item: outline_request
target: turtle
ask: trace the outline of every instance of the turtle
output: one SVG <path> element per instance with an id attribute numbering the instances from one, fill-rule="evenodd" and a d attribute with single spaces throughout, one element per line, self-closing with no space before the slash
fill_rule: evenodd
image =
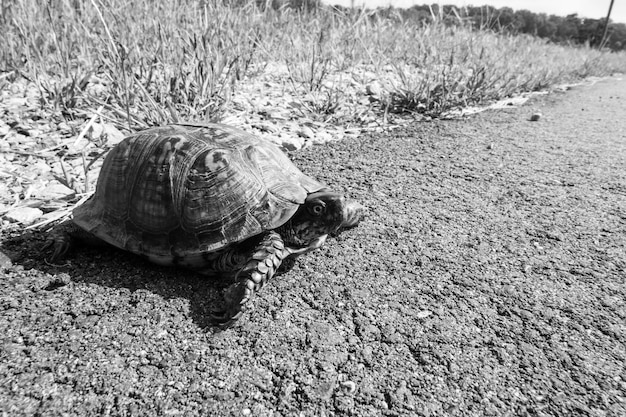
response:
<path id="1" fill-rule="evenodd" d="M 184 267 L 204 275 L 230 277 L 234 281 L 224 292 L 223 308 L 213 310 L 210 319 L 214 325 L 224 328 L 232 326 L 244 313 L 252 296 L 273 276 L 283 261 L 319 248 L 331 233 L 356 226 L 363 218 L 365 211 L 363 206 L 301 172 L 280 148 L 268 140 L 228 125 L 212 123 L 199 124 L 181 123 L 150 128 L 130 135 L 112 148 L 103 162 L 94 194 L 83 204 L 73 210 L 71 219 L 57 226 L 50 235 L 48 243 L 53 249 L 50 259 L 54 262 L 64 258 L 76 241 L 105 243 L 143 257 L 156 264 Z"/>

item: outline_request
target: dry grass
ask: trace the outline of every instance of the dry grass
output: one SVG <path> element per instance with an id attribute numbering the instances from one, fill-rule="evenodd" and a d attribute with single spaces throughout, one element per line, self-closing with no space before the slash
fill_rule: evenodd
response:
<path id="1" fill-rule="evenodd" d="M 442 19 L 428 26 L 418 26 L 393 16 L 383 18 L 361 10 L 344 13 L 328 8 L 306 11 L 264 9 L 253 5 L 229 6 L 223 1 L 156 1 L 92 0 L 88 1 L 58 0 L 44 4 L 35 0 L 0 0 L 0 31 L 4 38 L 0 46 L 0 66 L 35 81 L 41 90 L 44 106 L 54 106 L 70 118 L 76 108 L 104 107 L 107 117 L 131 129 L 178 120 L 219 120 L 227 109 L 240 81 L 263 71 L 267 63 L 278 63 L 287 67 L 285 85 L 291 94 L 301 98 L 304 110 L 330 120 L 345 103 L 345 84 L 356 80 L 365 84 L 378 81 L 383 91 L 373 101 L 380 109 L 381 117 L 388 112 L 417 112 L 436 117 L 454 108 L 509 96 L 524 91 L 532 91 L 594 75 L 605 75 L 626 68 L 626 56 L 584 48 L 557 46 L 526 36 L 508 36 L 444 25 Z M 336 122 L 342 122 L 349 107 Z"/>

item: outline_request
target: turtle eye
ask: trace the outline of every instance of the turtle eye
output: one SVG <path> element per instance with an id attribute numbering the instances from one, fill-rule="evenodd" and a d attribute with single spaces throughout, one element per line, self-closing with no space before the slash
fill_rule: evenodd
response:
<path id="1" fill-rule="evenodd" d="M 309 210 L 311 213 L 312 214 L 318 216 L 322 215 L 325 211 L 325 206 L 323 203 L 319 202 L 314 204 L 309 208 Z"/>

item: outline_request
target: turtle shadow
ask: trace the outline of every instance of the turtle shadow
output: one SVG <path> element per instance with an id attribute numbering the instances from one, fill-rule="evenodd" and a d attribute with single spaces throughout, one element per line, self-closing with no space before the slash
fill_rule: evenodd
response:
<path id="1" fill-rule="evenodd" d="M 40 271 L 42 276 L 38 285 L 40 290 L 54 291 L 72 282 L 76 284 L 91 284 L 114 289 L 127 289 L 132 293 L 142 290 L 151 292 L 167 300 L 183 298 L 189 301 L 188 315 L 199 328 L 208 330 L 216 327 L 211 321 L 211 314 L 223 306 L 223 292 L 233 281 L 232 277 L 208 277 L 187 269 L 155 265 L 140 257 L 107 245 L 93 247 L 85 246 L 70 252 L 62 264 L 51 264 L 47 260 L 52 251 L 43 249 L 46 241 L 46 234 L 38 231 L 27 231 L 0 237 L 0 270 L 22 269 Z M 296 260 L 286 259 L 276 275 L 281 275 L 293 268 Z"/>

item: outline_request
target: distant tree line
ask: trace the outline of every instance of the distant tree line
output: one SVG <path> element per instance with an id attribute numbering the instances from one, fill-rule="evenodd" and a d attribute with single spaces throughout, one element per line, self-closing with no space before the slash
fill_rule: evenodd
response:
<path id="1" fill-rule="evenodd" d="M 594 47 L 602 46 L 615 51 L 626 49 L 626 24 L 609 22 L 608 34 L 603 46 L 601 44 L 604 27 L 605 18 L 598 19 L 584 18 L 580 17 L 576 14 L 571 14 L 564 17 L 533 12 L 526 10 L 514 10 L 508 7 L 498 8 L 491 6 L 482 6 L 478 7 L 468 6 L 460 8 L 452 5 L 445 5 L 440 9 L 436 3 L 432 5 L 417 5 L 407 9 L 379 9 L 378 13 L 388 13 L 399 14 L 403 20 L 411 20 L 423 23 L 429 23 L 436 19 L 442 19 L 447 24 L 468 24 L 477 29 L 483 29 L 516 34 L 524 33 L 548 39 L 553 42 L 583 44 L 588 44 Z"/>
<path id="2" fill-rule="evenodd" d="M 542 13 L 535 13 L 528 10 L 514 10 L 508 7 L 498 8 L 491 6 L 483 6 L 477 7 L 471 6 L 459 7 L 452 5 L 433 5 L 416 5 L 407 9 L 390 7 L 376 9 L 372 15 L 384 17 L 399 18 L 405 21 L 412 21 L 422 24 L 428 24 L 436 20 L 452 25 L 470 25 L 476 29 L 487 30 L 515 34 L 529 34 L 560 43 L 587 44 L 593 47 L 602 47 L 609 48 L 614 51 L 626 50 L 626 24 L 609 22 L 608 33 L 603 45 L 601 45 L 604 28 L 605 18 L 595 19 L 580 17 L 576 14 L 571 14 L 564 17 Z M 320 8 L 325 7 L 320 0 L 255 0 L 257 6 L 263 8 L 268 7 L 276 9 L 287 8 L 310 12 Z M 350 7 L 332 6 L 337 11 L 350 13 Z M 223 0 L 228 3 L 235 4 L 247 4 L 246 0 Z"/>

